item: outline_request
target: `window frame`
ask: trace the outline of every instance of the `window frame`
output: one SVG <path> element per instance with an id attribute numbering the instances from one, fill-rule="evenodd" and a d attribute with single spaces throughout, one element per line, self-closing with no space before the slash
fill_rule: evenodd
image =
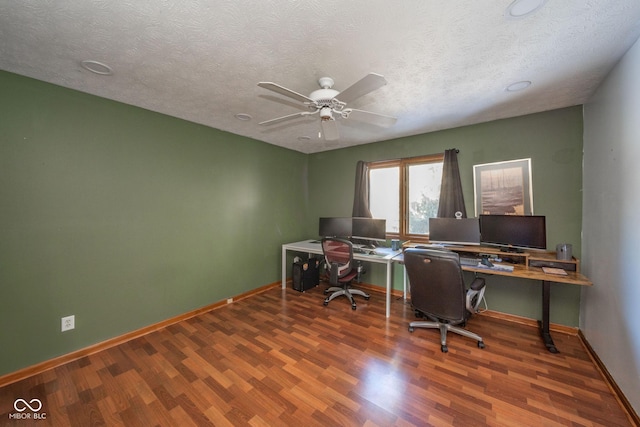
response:
<path id="1" fill-rule="evenodd" d="M 444 163 L 444 152 L 435 154 L 390 160 L 377 161 L 368 163 L 368 174 L 373 170 L 394 167 L 399 167 L 399 184 L 398 188 L 399 196 L 399 209 L 400 229 L 399 233 L 387 233 L 387 238 L 397 238 L 403 240 L 407 240 L 429 242 L 429 234 L 412 234 L 408 232 L 410 210 L 408 205 L 409 195 L 409 166 L 418 164 L 439 163 Z M 370 179 L 369 174 L 369 194 L 371 194 Z"/>

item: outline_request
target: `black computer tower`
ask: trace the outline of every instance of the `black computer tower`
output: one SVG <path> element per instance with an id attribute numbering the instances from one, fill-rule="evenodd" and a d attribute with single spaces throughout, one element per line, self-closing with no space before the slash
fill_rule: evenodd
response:
<path id="1" fill-rule="evenodd" d="M 311 257 L 306 261 L 298 261 L 293 263 L 292 272 L 293 289 L 302 292 L 315 286 L 319 285 L 319 279 L 320 259 Z"/>

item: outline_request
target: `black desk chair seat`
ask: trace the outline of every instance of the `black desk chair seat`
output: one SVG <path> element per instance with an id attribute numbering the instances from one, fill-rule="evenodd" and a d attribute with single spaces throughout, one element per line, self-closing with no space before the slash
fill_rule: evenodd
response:
<path id="1" fill-rule="evenodd" d="M 447 337 L 448 331 L 476 340 L 479 348 L 484 348 L 484 343 L 482 337 L 463 328 L 467 320 L 477 308 L 484 291 L 485 283 L 483 278 L 475 278 L 468 291 L 465 287 L 463 276 L 458 254 L 449 251 L 425 249 L 407 249 L 404 254 L 404 262 L 411 286 L 411 302 L 417 314 L 431 319 L 431 321 L 414 321 L 409 323 L 409 331 L 413 332 L 415 328 L 432 328 L 440 330 L 441 346 L 441 352 L 448 352 Z"/>
<path id="2" fill-rule="evenodd" d="M 357 270 L 354 266 L 353 259 L 353 250 L 352 243 L 346 239 L 334 238 L 324 238 L 322 241 L 322 247 L 326 263 L 329 267 L 330 271 L 330 283 L 332 286 L 325 290 L 325 294 L 332 293 L 324 301 L 325 307 L 332 300 L 343 295 L 349 299 L 353 310 L 357 309 L 353 295 L 363 296 L 367 301 L 370 297 L 370 295 L 361 290 L 350 288 L 351 283 L 357 275 Z"/>

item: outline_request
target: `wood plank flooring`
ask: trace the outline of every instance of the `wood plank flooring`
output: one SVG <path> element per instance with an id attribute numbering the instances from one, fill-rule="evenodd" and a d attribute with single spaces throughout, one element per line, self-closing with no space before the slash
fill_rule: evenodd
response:
<path id="1" fill-rule="evenodd" d="M 385 318 L 384 294 L 372 292 L 369 302 L 357 296 L 358 309 L 353 311 L 345 298 L 337 298 L 326 307 L 322 305 L 324 285 L 302 293 L 291 290 L 272 289 L 4 387 L 0 389 L 0 426 L 308 426 L 630 426 L 631 424 L 576 336 L 553 334 L 561 354 L 547 353 L 536 329 L 485 316 L 474 316 L 467 327 L 483 336 L 487 348 L 480 350 L 473 340 L 449 334 L 449 354 L 440 353 L 438 331 L 419 329 L 410 334 L 406 326 L 414 317 L 410 305 L 394 297 L 390 319 Z M 16 399 L 42 404 L 40 420 L 16 419 Z M 19 414 L 32 415 L 29 408 Z M 17 407 L 26 408 L 21 400 Z"/>

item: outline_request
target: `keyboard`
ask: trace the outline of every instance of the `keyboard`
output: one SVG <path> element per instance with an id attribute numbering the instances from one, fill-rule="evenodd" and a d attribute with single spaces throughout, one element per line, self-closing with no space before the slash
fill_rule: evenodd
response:
<path id="1" fill-rule="evenodd" d="M 358 248 L 354 247 L 353 249 L 353 253 L 356 254 L 375 255 L 380 255 L 384 256 L 384 254 L 378 254 L 375 249 L 363 248 Z"/>
<path id="2" fill-rule="evenodd" d="M 494 271 L 498 271 L 513 272 L 514 268 L 514 266 L 510 265 L 498 264 L 494 263 L 492 267 L 489 267 L 483 264 L 479 264 L 473 267 Z"/>
<path id="3" fill-rule="evenodd" d="M 460 265 L 465 266 L 471 266 L 475 267 L 476 266 L 481 262 L 481 258 L 465 257 L 460 257 Z"/>
<path id="4" fill-rule="evenodd" d="M 481 263 L 481 258 L 464 257 L 460 257 L 460 265 L 465 266 L 484 269 L 488 270 L 513 272 L 514 268 L 513 265 L 498 264 L 494 262 L 492 267 L 487 266 Z"/>

